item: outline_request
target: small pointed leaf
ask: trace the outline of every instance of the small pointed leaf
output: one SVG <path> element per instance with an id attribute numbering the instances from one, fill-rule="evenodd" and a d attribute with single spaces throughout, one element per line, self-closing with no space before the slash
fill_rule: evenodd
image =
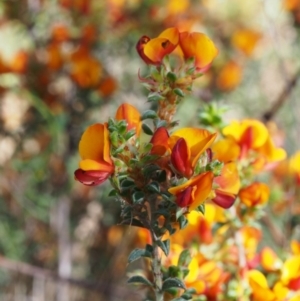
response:
<path id="1" fill-rule="evenodd" d="M 130 254 L 128 258 L 128 263 L 130 263 L 142 257 L 151 257 L 151 253 L 144 249 L 134 249 Z"/>
<path id="2" fill-rule="evenodd" d="M 172 277 L 168 278 L 163 282 L 162 289 L 162 291 L 164 291 L 170 288 L 178 288 L 183 289 L 185 290 L 186 288 L 184 284 L 180 279 L 176 278 L 170 278 Z"/>
<path id="3" fill-rule="evenodd" d="M 152 110 L 146 110 L 141 117 L 141 120 L 150 119 L 154 119 L 158 117 L 156 112 Z"/>
<path id="4" fill-rule="evenodd" d="M 146 124 L 142 124 L 142 128 L 145 134 L 149 135 L 153 135 L 153 132 L 150 127 Z"/>
<path id="5" fill-rule="evenodd" d="M 131 276 L 133 277 L 129 278 L 127 282 L 129 283 L 138 284 L 142 284 L 152 287 L 153 285 L 149 280 L 141 276 L 137 275 L 135 276 Z"/>
<path id="6" fill-rule="evenodd" d="M 175 88 L 173 91 L 176 95 L 180 97 L 184 97 L 185 96 L 184 92 L 180 89 L 179 88 Z"/>

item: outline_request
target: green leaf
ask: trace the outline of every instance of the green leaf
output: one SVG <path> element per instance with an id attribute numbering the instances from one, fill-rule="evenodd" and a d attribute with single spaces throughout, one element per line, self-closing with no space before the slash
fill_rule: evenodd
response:
<path id="1" fill-rule="evenodd" d="M 128 263 L 131 263 L 136 260 L 142 257 L 151 257 L 151 253 L 144 249 L 134 249 L 130 254 L 128 258 Z"/>
<path id="2" fill-rule="evenodd" d="M 169 240 L 162 241 L 158 240 L 156 241 L 157 245 L 161 248 L 165 255 L 168 256 L 170 249 L 170 240 L 168 239 Z"/>
<path id="3" fill-rule="evenodd" d="M 180 220 L 178 219 L 186 212 L 186 208 L 184 208 L 178 207 L 176 211 L 176 220 Z"/>
<path id="4" fill-rule="evenodd" d="M 168 77 L 169 81 L 174 82 L 178 79 L 177 78 L 176 74 L 172 72 L 168 72 L 167 75 L 167 79 Z"/>
<path id="5" fill-rule="evenodd" d="M 150 93 L 148 96 L 148 101 L 152 102 L 156 102 L 164 99 L 164 97 L 158 93 L 156 92 L 154 93 Z"/>
<path id="6" fill-rule="evenodd" d="M 183 250 L 180 255 L 178 260 L 178 264 L 176 264 L 180 267 L 187 267 L 189 265 L 192 258 L 191 257 L 189 250 L 185 249 L 187 250 Z"/>
<path id="7" fill-rule="evenodd" d="M 149 119 L 153 119 L 158 118 L 158 116 L 156 112 L 152 110 L 147 110 L 142 114 L 141 119 L 142 120 Z"/>
<path id="8" fill-rule="evenodd" d="M 193 294 L 197 294 L 195 293 L 197 292 L 195 288 L 188 288 L 185 293 Z"/>
<path id="9" fill-rule="evenodd" d="M 192 295 L 188 293 L 185 293 L 181 295 L 181 299 L 182 298 L 185 300 L 190 300 L 194 297 Z"/>
<path id="10" fill-rule="evenodd" d="M 205 203 L 203 203 L 197 207 L 197 211 L 198 209 L 204 216 L 205 214 Z"/>
<path id="11" fill-rule="evenodd" d="M 150 255 L 153 251 L 154 250 L 152 245 L 148 244 L 146 244 L 145 251 L 150 253 Z"/>
<path id="12" fill-rule="evenodd" d="M 118 134 L 115 130 L 114 132 L 112 132 L 110 136 L 110 140 L 113 146 L 118 147 L 118 141 L 119 143 Z"/>
<path id="13" fill-rule="evenodd" d="M 149 135 L 153 135 L 153 131 L 152 130 L 148 125 L 143 123 L 142 126 L 142 128 L 145 134 Z"/>
<path id="14" fill-rule="evenodd" d="M 141 276 L 137 275 L 138 276 L 133 276 L 128 279 L 127 283 L 140 284 L 142 284 L 152 287 L 153 285 L 149 280 Z"/>
<path id="15" fill-rule="evenodd" d="M 121 183 L 120 185 L 122 190 L 127 190 L 134 187 L 135 185 L 134 181 L 129 179 L 124 179 Z"/>
<path id="16" fill-rule="evenodd" d="M 166 127 L 167 126 L 167 122 L 164 120 L 157 120 L 155 123 L 157 128 L 162 127 Z"/>
<path id="17" fill-rule="evenodd" d="M 127 141 L 136 134 L 136 133 L 135 129 L 133 129 L 129 131 L 125 134 L 124 139 Z"/>
<path id="18" fill-rule="evenodd" d="M 142 169 L 144 175 L 150 175 L 155 172 L 161 169 L 160 168 L 159 166 L 154 164 L 149 164 L 151 165 L 146 165 L 143 169 L 143 171 Z"/>
<path id="19" fill-rule="evenodd" d="M 169 267 L 168 270 L 168 275 L 171 277 L 178 277 L 180 274 L 180 268 L 176 266 L 173 265 Z"/>
<path id="20" fill-rule="evenodd" d="M 180 89 L 179 88 L 175 88 L 173 91 L 176 95 L 180 97 L 184 97 L 185 96 L 184 92 Z"/>
<path id="21" fill-rule="evenodd" d="M 132 198 L 134 204 L 139 204 L 143 202 L 144 198 L 144 193 L 140 191 L 137 191 L 133 193 Z"/>
<path id="22" fill-rule="evenodd" d="M 179 217 L 178 220 L 180 228 L 180 229 L 184 229 L 188 224 L 188 222 L 187 218 L 183 215 Z"/>
<path id="23" fill-rule="evenodd" d="M 160 187 L 158 183 L 154 181 L 152 182 L 146 186 L 146 189 L 151 192 L 158 193 L 160 193 Z"/>
<path id="24" fill-rule="evenodd" d="M 186 288 L 184 284 L 180 279 L 176 278 L 170 278 L 172 277 L 168 278 L 163 282 L 162 289 L 162 291 L 164 291 L 170 288 L 178 288 L 183 289 L 185 290 Z"/>
<path id="25" fill-rule="evenodd" d="M 118 194 L 117 190 L 113 189 L 109 192 L 108 196 L 117 196 Z"/>

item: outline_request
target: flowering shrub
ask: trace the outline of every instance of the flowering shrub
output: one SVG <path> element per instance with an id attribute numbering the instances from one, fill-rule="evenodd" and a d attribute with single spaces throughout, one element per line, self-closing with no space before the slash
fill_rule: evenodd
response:
<path id="1" fill-rule="evenodd" d="M 141 37 L 136 46 L 137 52 L 146 64 L 151 65 L 148 76 L 138 76 L 150 92 L 147 99 L 158 109 L 139 113 L 135 107 L 125 103 L 118 108 L 116 115 L 105 123 L 92 125 L 83 133 L 79 146 L 79 151 L 82 159 L 75 174 L 76 179 L 86 185 L 98 185 L 108 178 L 113 188 L 110 194 L 115 196 L 122 204 L 122 224 L 140 227 L 149 234 L 151 240 L 142 248 L 134 249 L 129 256 L 128 264 L 144 256 L 151 264 L 142 274 L 132 275 L 127 282 L 150 287 L 147 297 L 153 300 L 221 300 L 255 300 L 298 300 L 300 273 L 297 256 L 292 257 L 282 264 L 272 248 L 265 248 L 257 255 L 257 246 L 262 234 L 255 224 L 270 196 L 270 189 L 267 184 L 256 180 L 257 176 L 267 169 L 275 166 L 287 156 L 285 150 L 275 145 L 268 129 L 262 122 L 251 118 L 232 122 L 225 126 L 220 117 L 216 119 L 210 118 L 214 109 L 208 114 L 201 113 L 200 123 L 205 123 L 211 129 L 186 127 L 173 130 L 181 124 L 173 119 L 177 109 L 191 90 L 194 80 L 208 70 L 218 52 L 213 42 L 203 33 L 180 32 L 177 28 L 169 28 L 161 33 L 157 38 Z M 271 289 L 264 276 L 257 268 L 260 263 L 267 273 L 276 272 L 282 265 L 282 274 Z M 234 41 L 248 56 L 251 51 L 238 35 L 249 35 L 247 31 L 235 35 Z M 206 252 L 211 247 L 212 255 Z"/>

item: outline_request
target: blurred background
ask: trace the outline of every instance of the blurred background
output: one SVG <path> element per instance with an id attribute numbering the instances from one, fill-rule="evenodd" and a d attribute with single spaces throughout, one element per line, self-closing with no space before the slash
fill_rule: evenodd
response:
<path id="1" fill-rule="evenodd" d="M 103 122 L 114 115 L 119 103 L 128 102 L 142 110 L 148 107 L 147 92 L 138 81 L 138 71 L 145 75 L 147 67 L 136 53 L 135 46 L 141 35 L 155 37 L 166 28 L 176 26 L 181 30 L 205 32 L 217 45 L 219 54 L 210 70 L 195 83 L 193 93 L 179 110 L 178 117 L 182 125 L 197 125 L 200 106 L 213 100 L 228 107 L 224 115 L 226 121 L 248 117 L 258 118 L 268 123 L 277 144 L 285 147 L 290 155 L 300 148 L 299 134 L 300 130 L 300 85 L 297 81 L 300 74 L 300 0 L 292 0 L 110 0 L 0 0 L 0 9 L 0 301 L 25 301 L 142 300 L 143 292 L 126 286 L 127 258 L 130 250 L 147 242 L 147 234 L 125 226 L 114 226 L 120 222 L 120 204 L 108 196 L 110 189 L 107 183 L 95 188 L 86 187 L 74 180 L 73 173 L 78 166 L 78 143 L 85 128 L 95 122 Z"/>

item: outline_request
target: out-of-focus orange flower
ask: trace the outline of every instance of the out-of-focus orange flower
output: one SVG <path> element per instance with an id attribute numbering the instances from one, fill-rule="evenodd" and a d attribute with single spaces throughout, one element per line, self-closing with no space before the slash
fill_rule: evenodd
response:
<path id="1" fill-rule="evenodd" d="M 273 291 L 269 288 L 269 286 L 265 277 L 260 271 L 256 270 L 249 270 L 247 274 L 250 286 L 252 290 L 252 296 L 253 300 L 258 301 L 274 301 L 278 300 L 275 295 Z"/>
<path id="2" fill-rule="evenodd" d="M 263 123 L 257 120 L 251 119 L 245 119 L 239 122 L 233 121 L 223 129 L 223 134 L 227 137 L 235 141 L 239 145 L 240 149 L 240 153 L 239 157 L 242 158 L 246 157 L 251 150 L 256 152 L 261 158 L 265 160 L 265 163 L 272 162 L 277 162 L 282 160 L 286 157 L 286 153 L 284 149 L 275 147 L 274 143 L 272 142 L 271 138 L 267 129 Z"/>
<path id="3" fill-rule="evenodd" d="M 97 31 L 96 27 L 92 24 L 87 24 L 82 28 L 82 32 L 81 37 L 82 43 L 89 44 L 94 43 L 97 37 Z"/>
<path id="4" fill-rule="evenodd" d="M 216 262 L 209 260 L 205 259 L 201 253 L 199 255 L 193 256 L 191 262 L 188 267 L 190 272 L 185 279 L 185 283 L 187 287 L 192 287 L 196 289 L 196 294 L 203 294 L 207 296 L 209 300 L 216 300 L 218 294 L 220 293 L 222 285 L 228 280 L 229 275 L 222 270 L 217 264 Z"/>
<path id="5" fill-rule="evenodd" d="M 282 283 L 286 286 L 291 290 L 296 291 L 300 290 L 300 255 L 297 255 L 290 258 L 285 261 L 282 267 L 282 272 L 281 279 Z"/>
<path id="6" fill-rule="evenodd" d="M 85 88 L 89 88 L 96 87 L 99 83 L 102 77 L 102 66 L 99 60 L 91 55 L 84 47 L 80 47 L 76 52 L 71 55 L 70 60 L 70 74 L 72 78 L 80 87 Z"/>
<path id="7" fill-rule="evenodd" d="M 179 207 L 189 207 L 190 210 L 194 210 L 204 202 L 209 195 L 212 189 L 213 173 L 211 172 L 206 172 L 192 178 L 184 183 L 184 184 L 169 188 L 170 193 L 176 196 L 176 202 Z"/>
<path id="8" fill-rule="evenodd" d="M 215 235 L 219 235 L 222 231 L 218 231 L 213 233 L 213 227 L 217 222 L 223 223 L 227 221 L 226 217 L 224 213 L 224 209 L 211 203 L 205 203 L 205 216 L 196 211 L 190 212 L 187 217 L 188 221 L 188 226 L 182 229 L 171 236 L 171 241 L 178 244 L 187 247 L 195 240 L 205 244 L 209 244 L 214 241 Z"/>
<path id="9" fill-rule="evenodd" d="M 177 28 L 169 28 L 162 32 L 157 38 L 151 39 L 147 36 L 143 36 L 138 42 L 136 46 L 137 51 L 142 59 L 148 64 L 159 65 L 161 64 L 164 57 L 169 54 L 172 53 L 177 46 L 179 41 L 179 33 Z"/>
<path id="10" fill-rule="evenodd" d="M 133 106 L 127 103 L 123 103 L 125 104 L 120 105 L 117 111 L 115 116 L 116 120 L 126 120 L 127 122 L 127 131 L 129 131 L 133 129 L 135 129 L 137 137 L 138 136 L 139 136 L 141 128 L 142 123 L 141 120 L 141 116 L 138 110 Z"/>
<path id="11" fill-rule="evenodd" d="M 17 52 L 10 64 L 10 68 L 11 72 L 19 73 L 23 73 L 26 71 L 29 57 L 28 53 L 22 50 L 18 52 Z"/>
<path id="12" fill-rule="evenodd" d="M 229 61 L 222 67 L 217 76 L 216 83 L 217 86 L 220 90 L 225 91 L 230 91 L 237 87 L 240 83 L 242 79 L 242 69 L 239 64 L 233 61 Z"/>
<path id="13" fill-rule="evenodd" d="M 185 59 L 194 58 L 195 60 L 195 66 L 198 71 L 203 71 L 207 70 L 218 53 L 218 51 L 214 44 L 205 34 L 196 32 L 189 33 L 187 32 L 181 32 L 180 34 L 179 43 L 185 58 Z"/>
<path id="14" fill-rule="evenodd" d="M 56 43 L 52 43 L 48 45 L 46 49 L 47 53 L 47 61 L 46 63 L 48 68 L 54 71 L 56 71 L 61 68 L 64 62 L 64 59 L 62 54 L 61 51 L 60 45 Z"/>
<path id="15" fill-rule="evenodd" d="M 117 88 L 117 83 L 115 79 L 111 76 L 107 76 L 109 77 L 104 78 L 100 83 L 97 89 L 100 94 L 104 97 L 108 97 L 114 93 Z"/>
<path id="16" fill-rule="evenodd" d="M 275 271 L 279 269 L 282 263 L 281 262 L 276 253 L 269 247 L 265 247 L 261 250 L 260 257 L 261 264 L 264 269 L 265 270 L 269 272 Z"/>
<path id="17" fill-rule="evenodd" d="M 253 207 L 258 205 L 262 205 L 266 203 L 267 202 L 269 198 L 270 192 L 269 186 L 263 183 L 258 182 L 254 182 L 254 183 L 240 190 L 239 195 L 240 198 L 242 203 L 249 207 Z"/>
<path id="18" fill-rule="evenodd" d="M 114 171 L 114 165 L 112 160 L 110 156 L 110 146 L 109 133 L 107 128 L 107 124 L 94 124 L 86 129 L 81 138 L 79 145 L 79 152 L 82 160 L 80 161 L 79 166 L 80 168 L 75 171 L 75 178 L 82 183 L 89 186 L 93 186 L 98 185 L 105 181 Z"/>
<path id="19" fill-rule="evenodd" d="M 290 158 L 289 163 L 289 169 L 292 175 L 294 175 L 296 179 L 297 184 L 300 185 L 300 151 L 298 151 Z"/>
<path id="20" fill-rule="evenodd" d="M 293 254 L 296 255 L 300 255 L 300 241 L 294 240 L 292 240 L 291 243 L 291 249 Z"/>
<path id="21" fill-rule="evenodd" d="M 240 231 L 241 231 L 241 234 L 244 248 L 246 252 L 247 261 L 248 260 L 253 260 L 256 254 L 257 247 L 259 242 L 261 239 L 262 235 L 261 231 L 253 227 L 248 226 L 244 226 Z"/>
<path id="22" fill-rule="evenodd" d="M 88 14 L 90 11 L 91 1 L 87 0 L 59 0 L 60 5 L 68 9 L 72 9 L 76 11 L 80 12 L 83 14 Z"/>
<path id="23" fill-rule="evenodd" d="M 175 16 L 181 13 L 186 12 L 190 5 L 190 1 L 188 0 L 183 0 L 179 1 L 175 0 L 168 0 L 166 8 L 167 10 L 169 15 L 175 15 Z"/>
<path id="24" fill-rule="evenodd" d="M 234 46 L 248 56 L 251 56 L 258 42 L 261 38 L 261 33 L 251 29 L 239 29 L 233 34 L 232 38 L 232 42 L 233 46 Z"/>
<path id="25" fill-rule="evenodd" d="M 52 34 L 51 34 L 53 42 L 61 43 L 62 42 L 67 41 L 70 37 L 69 29 L 68 29 L 66 25 L 62 24 L 56 24 L 52 29 Z"/>
<path id="26" fill-rule="evenodd" d="M 295 10 L 300 9 L 300 1 L 298 0 L 284 0 L 284 6 L 286 10 L 294 11 Z"/>

